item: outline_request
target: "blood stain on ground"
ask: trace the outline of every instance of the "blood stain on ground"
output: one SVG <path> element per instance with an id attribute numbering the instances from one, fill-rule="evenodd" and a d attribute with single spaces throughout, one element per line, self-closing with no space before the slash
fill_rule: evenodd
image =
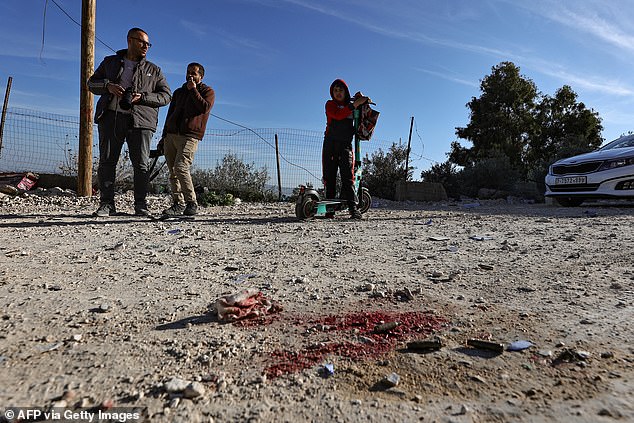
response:
<path id="1" fill-rule="evenodd" d="M 413 338 L 421 338 L 441 329 L 448 321 L 429 312 L 414 312 L 392 313 L 380 311 L 353 313 L 342 315 L 330 315 L 317 320 L 305 320 L 299 319 L 297 324 L 307 326 L 305 333 L 332 333 L 339 342 L 317 342 L 295 351 L 289 350 L 276 350 L 271 355 L 274 363 L 265 369 L 265 374 L 272 378 L 300 371 L 314 366 L 323 361 L 326 356 L 333 355 L 357 361 L 373 358 L 386 353 L 394 349 L 397 343 L 406 341 Z"/>

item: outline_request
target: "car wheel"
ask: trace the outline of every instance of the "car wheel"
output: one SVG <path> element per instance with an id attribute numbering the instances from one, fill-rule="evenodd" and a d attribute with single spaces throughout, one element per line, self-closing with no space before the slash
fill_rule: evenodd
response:
<path id="1" fill-rule="evenodd" d="M 583 203 L 584 199 L 583 198 L 561 197 L 557 197 L 556 200 L 559 204 L 560 205 L 564 207 L 575 207 L 579 206 Z"/>

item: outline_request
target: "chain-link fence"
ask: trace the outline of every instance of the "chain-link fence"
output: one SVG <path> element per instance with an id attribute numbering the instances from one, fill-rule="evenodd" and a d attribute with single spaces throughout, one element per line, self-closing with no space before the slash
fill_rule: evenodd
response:
<path id="1" fill-rule="evenodd" d="M 237 124 L 236 129 L 208 129 L 195 156 L 194 167 L 201 169 L 213 169 L 225 156 L 230 154 L 258 169 L 266 168 L 269 178 L 267 185 L 278 191 L 278 175 L 277 162 L 279 154 L 279 172 L 283 194 L 287 195 L 300 184 L 309 183 L 316 187 L 321 187 L 321 151 L 323 139 L 323 131 L 317 131 L 283 128 L 264 128 L 252 129 Z M 26 172 L 76 175 L 79 140 L 79 117 L 51 114 L 22 108 L 8 108 L 0 153 L 0 172 Z M 362 156 L 369 155 L 380 148 L 385 151 L 390 148 L 391 142 L 374 139 L 370 142 L 362 142 Z M 96 161 L 98 154 L 98 133 L 95 125 L 94 131 L 93 152 Z M 160 136 L 160 132 L 156 132 L 152 146 L 156 145 Z"/>

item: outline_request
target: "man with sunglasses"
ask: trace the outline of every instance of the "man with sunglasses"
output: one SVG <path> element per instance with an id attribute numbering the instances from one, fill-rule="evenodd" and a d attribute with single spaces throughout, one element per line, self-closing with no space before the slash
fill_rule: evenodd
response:
<path id="1" fill-rule="evenodd" d="M 127 35 L 127 49 L 120 50 L 114 55 L 105 57 L 88 81 L 88 88 L 92 93 L 100 96 L 96 106 L 95 121 L 98 125 L 99 137 L 99 156 L 98 179 L 100 195 L 100 205 L 93 215 L 103 217 L 112 215 L 116 213 L 114 197 L 116 169 L 123 143 L 127 142 L 134 173 L 134 206 L 135 216 L 150 216 L 146 199 L 149 182 L 149 159 L 150 143 L 158 123 L 158 109 L 170 102 L 172 93 L 159 67 L 145 59 L 151 44 L 147 33 L 139 28 L 131 28 Z"/>

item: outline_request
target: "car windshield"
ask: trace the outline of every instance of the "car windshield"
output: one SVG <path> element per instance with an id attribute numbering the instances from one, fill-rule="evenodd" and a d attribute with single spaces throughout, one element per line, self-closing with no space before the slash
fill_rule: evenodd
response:
<path id="1" fill-rule="evenodd" d="M 600 151 L 613 149 L 620 148 L 634 147 L 634 133 L 633 135 L 629 135 L 621 137 L 607 144 L 599 149 Z"/>

